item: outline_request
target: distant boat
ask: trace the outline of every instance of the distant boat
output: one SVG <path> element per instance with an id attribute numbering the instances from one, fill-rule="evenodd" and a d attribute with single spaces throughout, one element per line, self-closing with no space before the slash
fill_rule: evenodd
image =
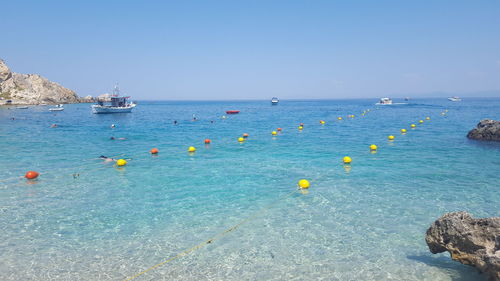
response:
<path id="1" fill-rule="evenodd" d="M 389 98 L 381 98 L 379 102 L 374 105 L 392 105 L 393 103 L 393 101 Z"/>
<path id="2" fill-rule="evenodd" d="M 463 100 L 459 97 L 455 96 L 451 97 L 449 97 L 448 100 L 451 101 L 456 102 L 461 101 Z"/>
<path id="3" fill-rule="evenodd" d="M 405 101 L 409 101 L 411 99 L 409 97 L 405 97 Z"/>
<path id="4" fill-rule="evenodd" d="M 28 109 L 28 106 L 19 106 L 17 107 L 15 108 L 17 109 Z"/>
<path id="5" fill-rule="evenodd" d="M 63 111 L 64 109 L 63 105 L 61 104 L 59 104 L 52 108 L 49 108 L 49 111 Z"/>
<path id="6" fill-rule="evenodd" d="M 277 105 L 279 103 L 279 99 L 277 97 L 273 97 L 271 100 L 271 104 L 273 105 Z"/>
<path id="7" fill-rule="evenodd" d="M 241 111 L 237 110 L 230 110 L 225 112 L 227 113 L 225 114 L 237 114 Z"/>
<path id="8" fill-rule="evenodd" d="M 107 101 L 100 99 L 98 99 L 97 104 L 92 105 L 92 112 L 96 114 L 117 113 L 128 113 L 132 112 L 132 110 L 137 105 L 126 101 L 131 97 L 120 97 L 119 89 L 117 85 L 116 85 L 113 91 L 113 94 L 110 99 L 109 104 L 106 104 Z"/>

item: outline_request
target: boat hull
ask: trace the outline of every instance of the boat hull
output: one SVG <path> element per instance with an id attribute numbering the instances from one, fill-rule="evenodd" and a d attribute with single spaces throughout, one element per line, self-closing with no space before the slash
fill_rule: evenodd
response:
<path id="1" fill-rule="evenodd" d="M 107 106 L 93 105 L 92 108 L 92 113 L 97 114 L 102 114 L 121 113 L 131 113 L 135 106 L 134 104 L 126 107 L 115 107 Z"/>
<path id="2" fill-rule="evenodd" d="M 65 109 L 63 108 L 50 108 L 49 111 L 62 111 Z"/>

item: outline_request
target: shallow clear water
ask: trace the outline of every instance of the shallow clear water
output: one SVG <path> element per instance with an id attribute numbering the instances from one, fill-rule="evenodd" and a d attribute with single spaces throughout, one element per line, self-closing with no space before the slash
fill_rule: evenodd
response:
<path id="1" fill-rule="evenodd" d="M 500 119 L 500 99 L 468 99 L 454 103 L 442 99 L 412 100 L 410 105 L 376 107 L 373 100 L 283 101 L 277 106 L 271 106 L 269 101 L 235 102 L 141 102 L 133 114 L 93 115 L 88 104 L 67 105 L 64 112 L 50 113 L 47 107 L 39 106 L 25 110 L 0 108 L 0 230 L 0 280 L 123 280 L 202 242 L 249 218 L 246 222 L 214 242 L 142 275 L 134 280 L 485 280 L 473 268 L 451 261 L 447 254 L 431 255 L 425 243 L 425 232 L 431 223 L 445 212 L 467 210 L 477 217 L 498 216 L 500 212 L 500 144 L 469 141 L 464 136 L 483 118 Z M 127 167 L 118 169 L 97 159 L 101 155 L 129 158 Z M 311 187 L 308 193 L 293 192 L 300 178 L 310 179 Z M 35 183 L 19 178 L 28 170 L 38 170 L 42 175 Z M 427 116 L 432 119 L 412 130 L 409 125 Z M 240 109 L 240 114 L 221 119 L 225 110 Z M 344 167 L 340 161 L 347 155 L 354 159 L 351 167 Z M 236 139 L 244 133 L 251 135 L 242 145 Z M 277 137 L 271 137 L 271 131 L 279 127 L 284 129 Z M 379 145 L 378 153 L 370 154 L 369 144 Z M 159 156 L 150 156 L 149 151 L 154 146 L 160 150 Z M 187 148 L 192 145 L 198 149 L 194 155 L 188 155 Z M 392 143 L 386 139 L 391 133 L 397 138 Z M 203 144 L 205 137 L 212 140 L 210 147 Z M 302 133 L 297 129 L 299 122 L 305 123 Z M 401 136 L 400 128 L 408 128 L 408 133 Z M 200 121 L 191 122 L 193 112 Z M 372 109 L 364 117 L 360 114 L 366 109 Z M 111 136 L 127 140 L 110 140 Z M 439 114 L 449 108 L 445 116 Z"/>

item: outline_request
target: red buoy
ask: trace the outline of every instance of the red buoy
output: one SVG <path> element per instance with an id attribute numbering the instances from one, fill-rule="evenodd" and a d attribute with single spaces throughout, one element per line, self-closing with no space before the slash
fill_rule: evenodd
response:
<path id="1" fill-rule="evenodd" d="M 304 126 L 304 124 L 302 123 L 300 123 L 300 126 Z"/>
<path id="2" fill-rule="evenodd" d="M 243 136 L 243 138 L 248 138 L 249 134 L 248 133 L 244 133 Z"/>
<path id="3" fill-rule="evenodd" d="M 204 142 L 206 144 L 210 144 L 211 142 L 211 140 L 209 139 L 205 139 Z"/>
<path id="4" fill-rule="evenodd" d="M 158 154 L 159 150 L 156 148 L 152 148 L 150 151 L 151 154 Z"/>
<path id="5" fill-rule="evenodd" d="M 36 179 L 39 175 L 39 173 L 35 171 L 29 171 L 25 174 L 25 178 L 30 179 Z"/>
<path id="6" fill-rule="evenodd" d="M 283 130 L 281 128 L 277 128 L 277 131 L 281 132 Z"/>

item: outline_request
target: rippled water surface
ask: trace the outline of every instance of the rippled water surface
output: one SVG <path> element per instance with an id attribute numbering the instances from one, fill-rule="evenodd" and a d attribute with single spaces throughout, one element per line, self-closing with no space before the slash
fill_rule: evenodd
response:
<path id="1" fill-rule="evenodd" d="M 431 255 L 425 243 L 425 231 L 431 223 L 445 212 L 467 210 L 477 217 L 500 215 L 500 144 L 471 141 L 464 137 L 482 118 L 500 119 L 500 99 L 467 99 L 455 103 L 440 99 L 421 99 L 405 105 L 375 107 L 373 100 L 283 101 L 272 107 L 269 101 L 235 102 L 141 102 L 132 114 L 92 115 L 89 104 L 66 105 L 64 112 L 51 113 L 45 106 L 16 109 L 0 108 L 0 280 L 123 280 L 215 236 L 215 241 L 138 276 L 136 280 L 485 280 L 474 269 L 450 260 L 447 254 Z M 102 155 L 129 159 L 126 167 L 118 168 L 97 158 Z M 307 178 L 312 184 L 307 194 L 296 190 L 297 180 Z M 28 169 L 42 173 L 37 182 L 20 179 Z M 240 114 L 221 118 L 225 110 L 240 109 Z M 427 117 L 431 119 L 411 130 L 409 125 Z M 344 155 L 353 159 L 351 166 L 341 164 Z M 248 140 L 240 144 L 237 140 L 244 132 L 249 134 Z M 369 152 L 370 143 L 379 146 L 376 155 Z M 153 146 L 160 150 L 158 157 L 148 154 Z M 196 146 L 197 152 L 191 155 L 187 153 L 188 146 Z M 279 127 L 284 130 L 274 138 L 270 133 Z M 203 142 L 207 137 L 213 141 L 208 147 Z M 391 143 L 386 138 L 391 134 L 396 138 Z M 409 130 L 404 136 L 400 132 L 401 127 Z M 302 121 L 304 130 L 297 130 Z M 198 119 L 190 121 L 194 113 Z"/>

